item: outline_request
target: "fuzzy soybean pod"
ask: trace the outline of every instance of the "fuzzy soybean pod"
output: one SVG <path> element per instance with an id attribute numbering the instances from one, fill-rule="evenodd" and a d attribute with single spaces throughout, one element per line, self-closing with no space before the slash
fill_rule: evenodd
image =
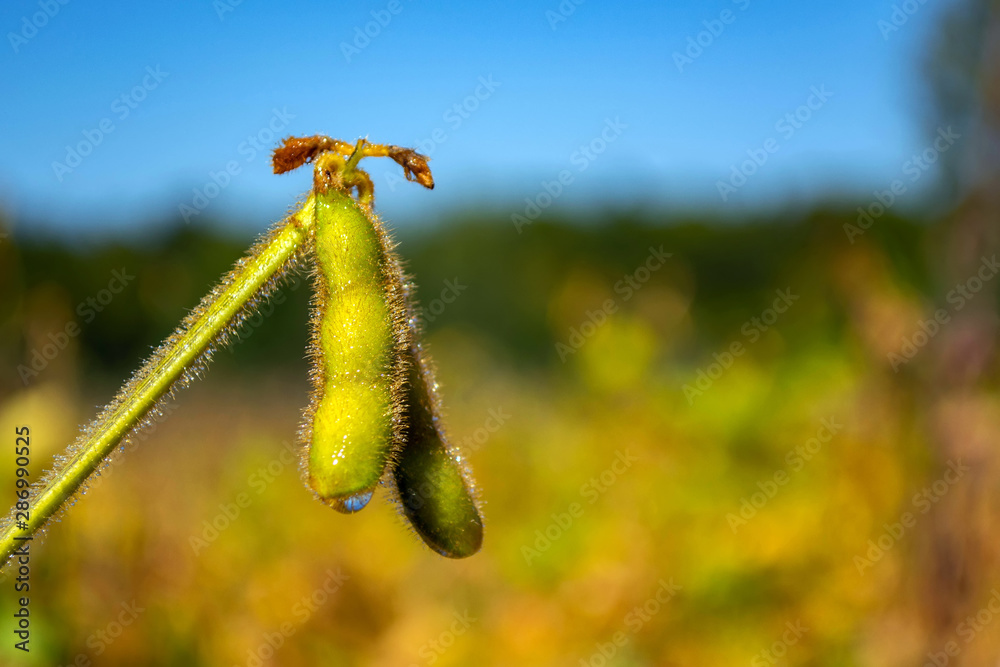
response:
<path id="1" fill-rule="evenodd" d="M 441 555 L 452 558 L 468 557 L 479 551 L 483 538 L 483 523 L 477 507 L 471 475 L 459 451 L 448 446 L 442 429 L 433 371 L 425 360 L 419 343 L 412 342 L 407 352 L 409 379 L 404 417 L 406 424 L 402 446 L 392 471 L 399 501 L 406 518 L 428 546 Z"/>
<path id="2" fill-rule="evenodd" d="M 392 457 L 399 435 L 406 367 L 403 354 L 410 344 L 401 286 L 393 267 L 398 265 L 388 237 L 378 220 L 344 192 L 332 190 L 316 196 L 314 243 L 315 271 L 311 343 L 313 396 L 305 418 L 303 437 L 307 445 L 308 484 L 324 502 L 345 513 L 357 512 L 367 504 Z"/>

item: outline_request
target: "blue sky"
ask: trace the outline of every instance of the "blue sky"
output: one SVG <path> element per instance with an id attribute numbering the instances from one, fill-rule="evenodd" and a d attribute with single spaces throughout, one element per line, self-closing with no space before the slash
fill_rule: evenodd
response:
<path id="1" fill-rule="evenodd" d="M 0 205 L 15 225 L 28 220 L 60 232 L 135 230 L 188 210 L 191 225 L 219 219 L 254 230 L 279 217 L 310 184 L 307 172 L 271 175 L 266 146 L 255 148 L 256 139 L 316 133 L 422 147 L 431 154 L 437 187 L 433 193 L 398 181 L 395 164 L 372 164 L 378 206 L 399 226 L 432 220 L 484 202 L 504 212 L 519 213 L 565 170 L 570 175 L 552 208 L 589 209 L 618 205 L 683 210 L 706 205 L 734 216 L 845 191 L 864 199 L 896 177 L 908 157 L 928 144 L 920 75 L 928 41 L 948 0 L 912 4 L 917 10 L 886 39 L 877 22 L 890 19 L 895 2 L 781 3 L 745 0 L 698 2 L 436 2 L 389 0 L 349 3 L 264 3 L 257 0 L 153 3 L 40 0 L 6 2 L 1 9 Z M 723 201 L 717 184 L 752 152 L 758 155 L 768 139 L 775 140 L 764 164 Z M 830 93 L 790 135 L 775 124 L 807 102 L 816 88 Z M 700 35 L 703 48 L 679 68 L 674 57 Z M 81 145 L 88 154 L 76 163 L 66 148 Z"/>

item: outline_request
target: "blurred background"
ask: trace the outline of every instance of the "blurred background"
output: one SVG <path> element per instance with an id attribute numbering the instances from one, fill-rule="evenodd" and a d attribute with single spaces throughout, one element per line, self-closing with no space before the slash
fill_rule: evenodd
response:
<path id="1" fill-rule="evenodd" d="M 29 425 L 36 478 L 268 224 L 283 217 L 311 184 L 306 171 L 273 176 L 268 154 L 283 136 L 320 134 L 412 146 L 433 158 L 434 192 L 404 182 L 396 164 L 370 161 L 378 203 L 418 284 L 429 349 L 438 365 L 450 435 L 470 456 L 488 526 L 483 552 L 465 561 L 447 561 L 424 548 L 384 499 L 347 518 L 316 502 L 299 479 L 295 434 L 305 404 L 308 280 L 293 275 L 196 385 L 184 391 L 34 548 L 31 577 L 32 653 L 13 649 L 15 594 L 9 571 L 0 586 L 3 665 L 1000 665 L 1000 485 L 997 335 L 1000 167 L 1000 5 L 988 0 L 910 0 L 791 5 L 744 0 L 662 3 L 561 0 L 472 4 L 382 0 L 352 4 L 218 0 L 174 5 L 37 0 L 4 3 L 0 132 L 0 435 L 0 496 L 14 502 L 14 427 Z"/>

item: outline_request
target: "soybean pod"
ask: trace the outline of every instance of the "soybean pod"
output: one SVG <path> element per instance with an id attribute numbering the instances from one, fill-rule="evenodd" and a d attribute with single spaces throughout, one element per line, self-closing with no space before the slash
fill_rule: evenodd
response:
<path id="1" fill-rule="evenodd" d="M 477 506 L 471 474 L 460 451 L 448 445 L 441 418 L 434 372 L 420 344 L 416 316 L 409 317 L 411 342 L 404 359 L 408 374 L 403 441 L 392 470 L 398 499 L 404 514 L 425 543 L 440 555 L 452 558 L 468 557 L 479 551 L 483 538 L 483 523 Z"/>
<path id="2" fill-rule="evenodd" d="M 315 260 L 313 308 L 310 349 L 313 396 L 306 413 L 303 434 L 307 447 L 308 483 L 321 500 L 342 512 L 353 513 L 366 506 L 394 453 L 395 443 L 400 439 L 404 385 L 408 369 L 405 354 L 410 342 L 405 304 L 391 243 L 379 220 L 346 193 L 334 188 L 316 195 L 313 247 Z"/>

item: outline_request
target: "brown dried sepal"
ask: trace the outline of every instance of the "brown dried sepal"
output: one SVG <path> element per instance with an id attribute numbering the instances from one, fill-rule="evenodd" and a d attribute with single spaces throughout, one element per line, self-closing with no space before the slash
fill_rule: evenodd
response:
<path id="1" fill-rule="evenodd" d="M 414 181 L 429 189 L 434 189 L 434 182 L 428 163 L 429 158 L 411 149 L 391 146 L 388 151 L 388 156 L 402 166 L 406 180 Z"/>
<path id="2" fill-rule="evenodd" d="M 275 174 L 286 173 L 312 161 L 321 153 L 332 151 L 349 155 L 353 148 L 350 144 L 321 135 L 306 137 L 289 137 L 283 140 L 282 145 L 274 150 L 272 158 L 273 169 Z"/>
<path id="3" fill-rule="evenodd" d="M 306 137 L 287 137 L 273 153 L 272 160 L 274 173 L 283 174 L 310 162 L 315 163 L 314 185 L 317 191 L 323 191 L 332 187 L 342 188 L 346 186 L 357 188 L 359 196 L 366 201 L 370 200 L 373 188 L 367 174 L 356 167 L 356 159 L 366 157 L 390 157 L 402 167 L 407 180 L 416 182 L 429 189 L 434 189 L 434 181 L 428 163 L 429 158 L 411 149 L 385 144 L 372 144 L 361 138 L 355 145 L 321 135 Z M 345 161 L 344 157 L 356 158 Z"/>

